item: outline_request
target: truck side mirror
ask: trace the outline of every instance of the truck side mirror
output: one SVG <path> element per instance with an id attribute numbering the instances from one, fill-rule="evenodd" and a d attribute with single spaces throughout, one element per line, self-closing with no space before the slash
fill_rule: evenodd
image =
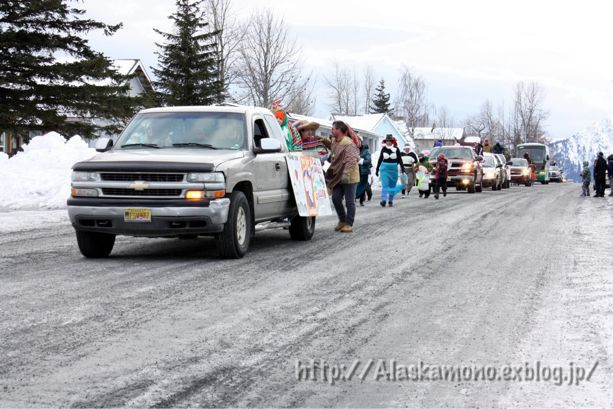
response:
<path id="1" fill-rule="evenodd" d="M 95 148 L 97 152 L 105 152 L 109 150 L 113 147 L 114 144 L 112 139 L 107 137 L 101 137 L 96 141 Z"/>
<path id="2" fill-rule="evenodd" d="M 267 153 L 278 153 L 282 151 L 281 141 L 273 138 L 264 138 L 260 140 L 260 146 L 253 149 L 256 154 Z"/>

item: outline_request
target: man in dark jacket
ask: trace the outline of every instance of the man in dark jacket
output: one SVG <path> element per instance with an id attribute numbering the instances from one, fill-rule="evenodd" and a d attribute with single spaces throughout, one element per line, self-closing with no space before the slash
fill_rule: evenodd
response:
<path id="1" fill-rule="evenodd" d="M 594 176 L 596 187 L 596 192 L 595 197 L 604 197 L 604 195 L 606 184 L 607 162 L 604 158 L 603 152 L 599 152 L 596 160 L 594 164 Z"/>
<path id="2" fill-rule="evenodd" d="M 504 154 L 504 147 L 498 142 L 494 145 L 493 149 L 493 153 L 496 154 Z"/>
<path id="3" fill-rule="evenodd" d="M 613 154 L 612 154 L 608 156 L 608 164 L 607 169 L 609 181 L 609 185 L 611 190 L 609 196 L 613 196 Z"/>
<path id="4" fill-rule="evenodd" d="M 356 192 L 356 198 L 359 199 L 361 206 L 364 206 L 364 202 L 366 198 L 366 195 L 369 183 L 369 176 L 371 173 L 372 164 L 371 155 L 368 145 L 367 146 L 364 142 L 360 148 L 360 160 L 359 165 L 360 181 L 357 187 Z"/>

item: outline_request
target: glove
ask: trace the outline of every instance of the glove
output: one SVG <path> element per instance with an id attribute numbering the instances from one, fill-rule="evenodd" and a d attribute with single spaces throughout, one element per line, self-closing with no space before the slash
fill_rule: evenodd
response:
<path id="1" fill-rule="evenodd" d="M 359 165 L 363 165 L 364 164 L 364 160 L 365 159 L 361 158 L 358 163 Z"/>

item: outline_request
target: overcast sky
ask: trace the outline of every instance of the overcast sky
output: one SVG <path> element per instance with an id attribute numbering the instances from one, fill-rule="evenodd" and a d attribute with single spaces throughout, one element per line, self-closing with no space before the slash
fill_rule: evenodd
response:
<path id="1" fill-rule="evenodd" d="M 613 0 L 554 1 L 518 0 L 353 0 L 274 0 L 233 0 L 233 7 L 239 18 L 247 18 L 255 9 L 270 8 L 284 18 L 304 52 L 306 64 L 313 68 L 318 78 L 316 91 L 317 103 L 316 114 L 327 117 L 329 110 L 329 97 L 322 77 L 330 72 L 332 60 L 362 69 L 371 64 L 378 77 L 385 77 L 393 96 L 400 66 L 407 65 L 426 79 L 429 102 L 438 106 L 445 106 L 459 125 L 467 115 L 477 112 L 484 100 L 490 99 L 497 105 L 504 102 L 507 107 L 512 103 L 512 90 L 515 82 L 525 80 L 538 81 L 546 91 L 545 105 L 551 114 L 546 127 L 552 139 L 565 138 L 596 121 L 610 117 L 613 112 Z M 147 67 L 155 64 L 154 42 L 162 40 L 153 32 L 152 27 L 168 30 L 171 25 L 167 17 L 174 9 L 174 0 L 84 0 L 83 6 L 90 16 L 108 23 L 123 22 L 124 28 L 114 36 L 106 38 L 97 33 L 90 34 L 91 44 L 111 58 L 140 58 Z"/>

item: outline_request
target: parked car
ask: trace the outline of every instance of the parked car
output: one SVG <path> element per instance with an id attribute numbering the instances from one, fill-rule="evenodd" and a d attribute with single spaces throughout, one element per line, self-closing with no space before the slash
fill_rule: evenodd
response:
<path id="1" fill-rule="evenodd" d="M 527 160 L 523 158 L 512 158 L 507 164 L 509 165 L 511 174 L 511 183 L 522 184 L 526 186 L 531 186 L 532 182 L 531 178 L 532 174 L 532 169 L 529 164 Z"/>
<path id="2" fill-rule="evenodd" d="M 502 186 L 503 189 L 507 189 L 510 188 L 511 178 L 511 172 L 510 167 L 507 163 L 507 162 L 506 158 L 504 154 L 494 154 L 494 155 L 502 166 L 503 183 Z"/>
<path id="3" fill-rule="evenodd" d="M 553 165 L 549 167 L 549 172 L 550 180 L 553 182 L 557 182 L 559 183 L 563 181 L 563 174 L 561 169 L 556 165 Z"/>
<path id="4" fill-rule="evenodd" d="M 291 238 L 295 240 L 310 240 L 314 234 L 315 218 L 299 216 L 293 195 L 286 160 L 289 154 L 281 128 L 272 113 L 268 109 L 234 106 L 214 106 L 210 107 L 183 107 L 147 109 L 138 113 L 114 144 L 112 140 L 101 141 L 96 150 L 103 152 L 73 166 L 71 197 L 68 201 L 68 211 L 81 253 L 88 258 L 107 257 L 113 249 L 116 235 L 151 237 L 170 237 L 193 238 L 200 236 L 214 236 L 222 258 L 239 258 L 247 254 L 257 223 L 286 220 Z"/>
<path id="5" fill-rule="evenodd" d="M 503 179 L 504 178 L 502 166 L 499 161 L 494 154 L 488 153 L 484 153 L 482 165 L 483 165 L 483 187 L 491 187 L 493 191 L 502 189 Z"/>
<path id="6" fill-rule="evenodd" d="M 463 146 L 446 146 L 433 149 L 430 155 L 430 160 L 433 165 L 439 154 L 444 153 L 448 161 L 448 175 L 447 182 L 449 187 L 456 187 L 457 190 L 465 190 L 469 193 L 481 192 L 483 187 L 483 169 L 481 163 L 483 158 L 477 155 L 471 147 Z"/>

